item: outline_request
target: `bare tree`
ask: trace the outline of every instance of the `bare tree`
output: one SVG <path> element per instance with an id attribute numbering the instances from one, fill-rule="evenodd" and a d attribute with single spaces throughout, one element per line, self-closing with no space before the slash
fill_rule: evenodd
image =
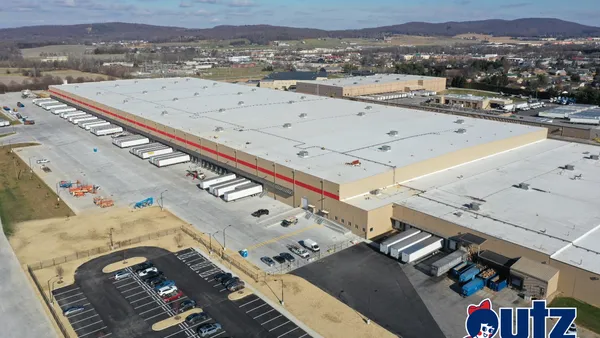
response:
<path id="1" fill-rule="evenodd" d="M 179 232 L 174 236 L 174 240 L 178 248 L 181 248 L 183 245 L 183 235 Z"/>
<path id="2" fill-rule="evenodd" d="M 55 269 L 56 273 L 57 276 L 61 279 L 63 278 L 64 274 L 64 269 L 61 265 L 57 265 Z"/>

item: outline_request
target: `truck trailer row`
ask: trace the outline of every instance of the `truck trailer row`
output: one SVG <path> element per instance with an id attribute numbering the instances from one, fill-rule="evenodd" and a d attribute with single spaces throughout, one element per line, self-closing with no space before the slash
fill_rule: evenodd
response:
<path id="1" fill-rule="evenodd" d="M 128 136 L 118 137 L 112 140 L 112 143 L 117 146 L 121 148 L 127 148 L 140 145 L 149 144 L 150 142 L 149 138 L 139 135 L 130 135 L 132 136 Z"/>
<path id="2" fill-rule="evenodd" d="M 151 163 L 158 167 L 162 167 L 177 164 L 189 162 L 191 159 L 189 155 L 181 152 L 176 151 L 168 154 L 151 157 L 149 161 Z"/>

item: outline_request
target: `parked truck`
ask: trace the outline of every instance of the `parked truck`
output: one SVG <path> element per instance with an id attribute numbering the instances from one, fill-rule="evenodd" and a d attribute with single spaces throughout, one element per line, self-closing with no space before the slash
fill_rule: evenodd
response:
<path id="1" fill-rule="evenodd" d="M 449 275 L 453 278 L 458 279 L 461 274 L 470 268 L 474 264 L 472 263 L 467 261 L 459 264 L 450 269 Z"/>
<path id="2" fill-rule="evenodd" d="M 384 254 L 389 254 L 389 248 L 393 245 L 413 236 L 416 235 L 422 231 L 415 229 L 409 229 L 400 233 L 390 237 L 380 243 L 380 252 Z"/>
<path id="3" fill-rule="evenodd" d="M 499 275 L 494 276 L 496 277 L 491 278 L 488 282 L 488 287 L 492 290 L 497 292 L 502 290 L 503 289 L 507 286 L 507 280 Z"/>
<path id="4" fill-rule="evenodd" d="M 232 191 L 241 186 L 251 183 L 249 180 L 243 178 L 238 181 L 234 183 L 232 183 L 233 181 L 228 182 L 229 184 L 222 186 L 218 188 L 214 189 L 213 193 L 216 197 L 220 197 L 224 195 L 226 193 Z"/>
<path id="5" fill-rule="evenodd" d="M 430 269 L 430 274 L 433 276 L 438 277 L 446 273 L 453 267 L 465 261 L 467 257 L 467 253 L 464 249 L 459 249 L 442 258 L 431 264 Z"/>
<path id="6" fill-rule="evenodd" d="M 433 253 L 437 251 L 442 248 L 443 239 L 436 237 L 431 237 L 426 240 L 408 248 L 402 251 L 401 261 L 404 263 L 412 263 Z"/>
<path id="7" fill-rule="evenodd" d="M 163 167 L 171 165 L 189 162 L 191 158 L 189 155 L 181 152 L 176 152 L 163 156 L 158 157 L 160 158 L 154 158 L 150 159 L 150 163 L 151 163 L 158 167 Z"/>
<path id="8" fill-rule="evenodd" d="M 232 191 L 228 192 L 223 195 L 223 199 L 228 202 L 238 200 L 247 197 L 255 196 L 262 193 L 263 189 L 262 185 L 252 183 L 239 187 Z"/>
<path id="9" fill-rule="evenodd" d="M 220 176 L 203 180 L 199 183 L 199 187 L 203 189 L 207 189 L 212 185 L 218 184 L 224 182 L 232 180 L 236 178 L 236 174 L 226 174 Z"/>
<path id="10" fill-rule="evenodd" d="M 431 237 L 431 234 L 424 232 L 419 233 L 409 237 L 389 247 L 389 255 L 396 259 L 401 259 L 402 252 L 410 247 L 427 239 Z"/>
<path id="11" fill-rule="evenodd" d="M 458 276 L 458 280 L 460 283 L 464 283 L 472 280 L 480 272 L 480 268 L 474 265 L 465 271 L 464 271 Z"/>
<path id="12" fill-rule="evenodd" d="M 117 146 L 121 148 L 128 148 L 130 147 L 142 145 L 151 143 L 150 142 L 150 141 L 147 137 L 139 135 L 131 135 L 133 136 L 118 137 L 120 138 L 113 139 L 112 143 Z"/>

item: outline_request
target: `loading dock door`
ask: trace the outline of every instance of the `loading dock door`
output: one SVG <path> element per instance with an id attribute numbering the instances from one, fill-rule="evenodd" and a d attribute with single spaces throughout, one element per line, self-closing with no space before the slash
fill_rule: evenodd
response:
<path id="1" fill-rule="evenodd" d="M 517 289 L 521 289 L 522 287 L 523 280 L 520 277 L 513 275 L 511 281 L 511 285 L 517 288 Z"/>
<path id="2" fill-rule="evenodd" d="M 302 209 L 307 210 L 308 210 L 308 199 L 306 197 L 302 197 L 301 201 L 302 205 Z"/>

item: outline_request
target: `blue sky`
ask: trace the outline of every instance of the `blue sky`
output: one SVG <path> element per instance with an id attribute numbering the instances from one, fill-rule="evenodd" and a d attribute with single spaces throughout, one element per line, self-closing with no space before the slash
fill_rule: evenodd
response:
<path id="1" fill-rule="evenodd" d="M 504 1 L 482 0 L 422 0 L 416 1 L 394 0 L 183 0 L 5 0 L 0 8 L 0 28 L 36 25 L 89 23 L 119 21 L 196 28 L 203 28 L 224 25 L 264 24 L 327 29 L 339 29 L 373 27 L 416 21 L 437 22 L 479 20 L 496 18 L 509 19 L 528 17 L 554 17 L 584 24 L 600 26 L 600 0 L 508 0 Z"/>

